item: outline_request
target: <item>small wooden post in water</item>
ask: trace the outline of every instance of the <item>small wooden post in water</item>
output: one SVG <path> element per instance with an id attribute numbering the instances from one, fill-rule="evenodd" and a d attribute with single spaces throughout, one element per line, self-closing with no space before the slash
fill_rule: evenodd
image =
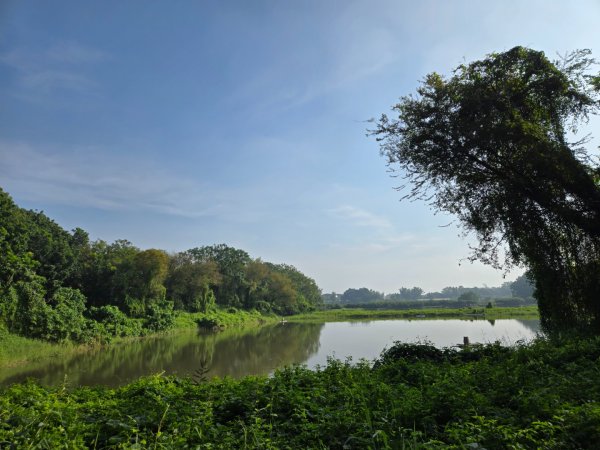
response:
<path id="1" fill-rule="evenodd" d="M 463 339 L 463 347 L 465 347 L 469 346 L 470 342 L 469 343 L 469 338 L 468 336 L 464 336 Z"/>

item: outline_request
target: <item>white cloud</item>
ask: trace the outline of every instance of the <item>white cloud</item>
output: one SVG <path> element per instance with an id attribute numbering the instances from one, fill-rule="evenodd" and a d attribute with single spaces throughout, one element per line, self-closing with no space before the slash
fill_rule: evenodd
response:
<path id="1" fill-rule="evenodd" d="M 334 215 L 334 216 L 339 218 L 356 226 L 369 227 L 378 230 L 393 228 L 391 222 L 387 219 L 360 208 L 348 205 L 344 205 L 328 211 Z"/>

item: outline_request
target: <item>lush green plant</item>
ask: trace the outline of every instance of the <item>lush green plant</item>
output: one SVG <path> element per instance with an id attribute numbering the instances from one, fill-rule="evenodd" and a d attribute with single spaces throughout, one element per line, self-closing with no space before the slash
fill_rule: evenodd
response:
<path id="1" fill-rule="evenodd" d="M 588 138 L 574 140 L 568 134 L 577 132 L 578 124 L 600 111 L 599 76 L 590 74 L 594 63 L 589 51 L 577 51 L 558 61 L 552 61 L 542 52 L 522 47 L 516 47 L 504 52 L 491 54 L 482 60 L 460 65 L 448 78 L 436 73 L 426 75 L 415 96 L 405 96 L 393 108 L 396 119 L 383 115 L 374 131 L 391 168 L 400 172 L 413 186 L 405 197 L 429 201 L 433 208 L 456 215 L 467 232 L 472 232 L 478 241 L 471 257 L 497 267 L 526 266 L 535 284 L 535 297 L 538 301 L 542 324 L 548 332 L 580 332 L 600 334 L 600 215 L 599 164 L 583 145 Z"/>
<path id="2" fill-rule="evenodd" d="M 161 301 L 159 302 L 153 302 L 148 306 L 146 316 L 144 323 L 144 327 L 155 332 L 164 331 L 172 327 L 175 321 L 175 314 L 173 310 L 173 302 Z"/>
<path id="3" fill-rule="evenodd" d="M 128 317 L 116 306 L 106 305 L 108 306 L 92 307 L 89 311 L 89 317 L 102 326 L 96 328 L 101 336 L 110 339 L 110 337 L 138 336 L 143 334 L 142 324 L 140 320 L 132 319 Z"/>
<path id="4" fill-rule="evenodd" d="M 48 340 L 60 342 L 61 341 L 70 341 L 78 342 L 82 340 L 83 334 L 86 327 L 86 320 L 82 313 L 85 311 L 85 298 L 79 290 L 68 288 L 59 288 L 54 294 L 51 299 L 51 308 L 47 309 L 46 328 L 45 333 Z"/>
<path id="5" fill-rule="evenodd" d="M 249 377 L 236 381 L 229 378 L 206 381 L 156 376 L 141 379 L 121 388 L 44 388 L 32 383 L 16 385 L 0 390 L 0 441 L 6 446 L 48 448 L 307 448 L 388 449 L 411 448 L 516 448 L 595 448 L 600 436 L 600 373 L 596 367 L 600 352 L 600 339 L 554 342 L 541 340 L 511 349 L 496 344 L 472 347 L 466 351 L 433 349 L 429 344 L 397 344 L 384 352 L 375 365 L 330 360 L 326 366 L 313 371 L 300 367 L 288 367 L 277 371 L 270 377 Z"/>
<path id="6" fill-rule="evenodd" d="M 289 265 L 264 263 L 259 260 L 253 261 L 246 252 L 223 244 L 196 248 L 173 255 L 157 249 L 140 250 L 124 239 L 110 244 L 100 240 L 90 243 L 87 233 L 80 229 L 67 232 L 41 212 L 28 211 L 18 207 L 6 192 L 0 189 L 0 323 L 19 335 L 52 341 L 105 342 L 116 336 L 136 336 L 149 332 L 165 331 L 174 325 L 174 309 L 197 313 L 210 314 L 217 306 L 286 314 L 311 310 L 321 302 L 320 291 L 314 281 Z M 238 322 L 247 320 L 242 316 Z"/>

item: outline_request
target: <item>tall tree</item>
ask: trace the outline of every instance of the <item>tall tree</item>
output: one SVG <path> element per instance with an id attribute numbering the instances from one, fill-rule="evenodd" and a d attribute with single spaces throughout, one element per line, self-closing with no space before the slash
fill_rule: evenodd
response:
<path id="1" fill-rule="evenodd" d="M 514 297 L 524 298 L 524 299 L 532 297 L 534 293 L 534 288 L 527 274 L 518 277 L 515 281 L 510 284 L 510 288 L 512 293 Z"/>
<path id="2" fill-rule="evenodd" d="M 172 256 L 169 263 L 169 273 L 166 280 L 167 298 L 175 302 L 175 307 L 179 309 L 184 309 L 193 312 L 199 311 L 206 312 L 211 306 L 214 301 L 214 289 L 221 283 L 221 276 L 218 270 L 218 266 L 214 261 L 198 262 L 194 261 L 188 253 L 183 252 Z"/>
<path id="3" fill-rule="evenodd" d="M 364 287 L 358 289 L 350 288 L 345 291 L 341 296 L 341 301 L 344 303 L 365 303 L 378 301 L 384 299 L 384 294 Z"/>
<path id="4" fill-rule="evenodd" d="M 480 243 L 473 250 L 473 259 L 479 259 L 496 267 L 527 266 L 535 280 L 536 292 L 543 325 L 549 331 L 566 329 L 600 333 L 600 168 L 592 160 L 585 147 L 587 140 L 569 141 L 569 132 L 576 132 L 580 123 L 599 110 L 598 77 L 588 73 L 593 63 L 588 51 L 576 52 L 557 62 L 552 62 L 541 52 L 516 46 L 507 52 L 492 54 L 483 60 L 459 66 L 449 78 L 433 73 L 428 75 L 417 90 L 418 95 L 403 97 L 394 108 L 397 118 L 381 117 L 374 132 L 390 167 L 411 183 L 412 187 L 405 197 L 428 200 L 435 209 L 456 215 L 467 232 L 474 232 Z"/>
<path id="5" fill-rule="evenodd" d="M 274 271 L 286 276 L 291 282 L 298 295 L 297 304 L 298 310 L 307 311 L 305 310 L 313 309 L 322 303 L 321 290 L 313 279 L 306 276 L 295 267 L 288 264 L 272 264 L 268 263 L 269 267 Z"/>
<path id="6" fill-rule="evenodd" d="M 246 291 L 245 269 L 246 265 L 250 263 L 251 259 L 247 252 L 222 244 L 217 245 L 205 246 L 188 250 L 188 254 L 197 262 L 204 262 L 213 261 L 218 265 L 222 280 L 221 284 L 216 288 L 216 295 L 218 303 L 225 306 L 242 306 L 244 302 L 244 295 Z"/>
<path id="7" fill-rule="evenodd" d="M 399 295 L 401 299 L 408 300 L 416 300 L 420 298 L 424 292 L 422 288 L 416 287 L 411 288 L 401 287 L 399 290 Z"/>

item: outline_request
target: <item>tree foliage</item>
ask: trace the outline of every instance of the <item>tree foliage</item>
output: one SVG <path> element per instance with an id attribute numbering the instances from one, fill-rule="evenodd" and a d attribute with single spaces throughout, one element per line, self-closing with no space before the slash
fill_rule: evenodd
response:
<path id="1" fill-rule="evenodd" d="M 207 313 L 218 307 L 233 307 L 288 314 L 310 310 L 321 303 L 321 292 L 315 282 L 290 265 L 265 263 L 251 259 L 247 252 L 223 244 L 200 247 L 171 255 L 160 249 L 139 249 L 127 240 L 118 240 L 110 244 L 101 240 L 90 242 L 88 234 L 80 228 L 67 232 L 42 212 L 30 211 L 18 207 L 6 192 L 0 189 L 0 326 L 21 335 L 54 341 L 105 341 L 114 336 L 134 336 L 167 329 L 173 325 L 177 310 Z"/>
<path id="2" fill-rule="evenodd" d="M 215 305 L 216 301 L 214 293 L 214 289 L 221 283 L 221 275 L 216 262 L 209 260 L 204 262 L 194 261 L 189 252 L 181 252 L 171 257 L 168 277 L 166 278 L 167 297 L 175 302 L 177 308 L 186 310 L 192 312 L 207 312 Z"/>
<path id="3" fill-rule="evenodd" d="M 514 297 L 518 297 L 526 299 L 532 297 L 534 293 L 534 287 L 531 282 L 528 274 L 525 274 L 518 277 L 510 286 L 510 288 Z"/>
<path id="4" fill-rule="evenodd" d="M 399 290 L 398 295 L 399 293 L 399 298 L 403 300 L 416 300 L 420 298 L 423 294 L 423 289 L 419 287 L 415 287 L 411 288 L 401 287 Z"/>
<path id="5" fill-rule="evenodd" d="M 350 288 L 345 291 L 341 296 L 341 303 L 367 303 L 372 302 L 379 301 L 384 299 L 384 294 L 364 287 L 358 289 Z"/>
<path id="6" fill-rule="evenodd" d="M 578 126 L 599 109 L 597 77 L 590 76 L 589 71 L 594 62 L 587 51 L 578 51 L 554 63 L 541 52 L 517 46 L 508 52 L 492 54 L 482 60 L 460 66 L 447 78 L 435 73 L 427 75 L 414 96 L 403 97 L 393 109 L 398 118 L 381 117 L 374 132 L 392 170 L 398 171 L 412 186 L 405 197 L 429 201 L 435 210 L 455 214 L 467 232 L 473 232 L 479 241 L 471 256 L 496 267 L 527 266 L 533 276 L 543 324 L 548 331 L 564 329 L 600 332 L 600 169 L 586 149 L 587 139 L 570 142 L 569 137 L 578 131 Z"/>

